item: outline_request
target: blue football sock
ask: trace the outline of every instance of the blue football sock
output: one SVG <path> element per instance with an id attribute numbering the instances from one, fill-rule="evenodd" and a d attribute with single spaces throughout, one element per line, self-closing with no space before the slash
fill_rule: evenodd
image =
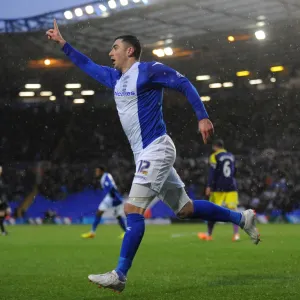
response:
<path id="1" fill-rule="evenodd" d="M 123 241 L 117 268 L 115 269 L 121 278 L 122 274 L 126 277 L 127 273 L 131 266 L 134 258 L 144 234 L 145 228 L 145 223 L 143 215 L 134 213 L 135 214 L 127 214 L 127 229 Z"/>
<path id="2" fill-rule="evenodd" d="M 118 216 L 117 218 L 119 225 L 123 230 L 125 233 L 126 231 L 126 227 L 124 218 L 122 216 Z"/>
<path id="3" fill-rule="evenodd" d="M 193 201 L 194 208 L 194 212 L 193 217 L 197 217 L 208 221 L 213 221 L 218 222 L 216 221 L 225 222 L 231 222 L 237 225 L 240 225 L 242 216 L 242 214 L 238 212 L 230 210 L 214 204 L 214 203 L 204 200 L 195 200 L 197 201 Z"/>
<path id="4" fill-rule="evenodd" d="M 100 216 L 96 215 L 94 221 L 92 225 L 92 232 L 95 232 L 99 223 L 100 223 L 102 216 Z"/>

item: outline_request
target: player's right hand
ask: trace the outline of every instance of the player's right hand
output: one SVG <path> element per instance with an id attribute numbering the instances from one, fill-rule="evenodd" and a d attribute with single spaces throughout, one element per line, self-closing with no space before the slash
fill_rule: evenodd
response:
<path id="1" fill-rule="evenodd" d="M 46 33 L 47 36 L 50 41 L 50 39 L 58 43 L 62 46 L 67 42 L 63 39 L 63 38 L 59 30 L 56 20 L 54 18 L 54 27 L 53 29 L 49 29 Z"/>

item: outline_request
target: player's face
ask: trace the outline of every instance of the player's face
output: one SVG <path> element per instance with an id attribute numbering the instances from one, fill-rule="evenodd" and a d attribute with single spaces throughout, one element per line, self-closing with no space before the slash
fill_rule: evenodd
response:
<path id="1" fill-rule="evenodd" d="M 101 169 L 100 168 L 96 168 L 95 171 L 95 176 L 96 178 L 101 177 L 103 173 Z"/>
<path id="2" fill-rule="evenodd" d="M 119 39 L 115 41 L 109 54 L 110 57 L 113 65 L 115 69 L 121 70 L 127 61 L 134 50 L 133 48 L 129 46 L 120 39 Z"/>

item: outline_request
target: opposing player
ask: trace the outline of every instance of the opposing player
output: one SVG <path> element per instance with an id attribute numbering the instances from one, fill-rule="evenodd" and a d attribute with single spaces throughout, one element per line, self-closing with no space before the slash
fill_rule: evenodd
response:
<path id="1" fill-rule="evenodd" d="M 5 230 L 4 224 L 5 218 L 10 215 L 11 211 L 11 210 L 7 202 L 7 199 L 5 191 L 5 185 L 3 182 L 2 177 L 2 173 L 3 169 L 1 165 L 0 167 L 0 225 L 1 235 L 5 236 L 9 233 Z"/>
<path id="2" fill-rule="evenodd" d="M 145 222 L 143 214 L 150 203 L 157 196 L 171 207 L 179 218 L 193 217 L 211 221 L 218 221 L 231 222 L 237 224 L 247 232 L 256 245 L 259 241 L 259 235 L 255 226 L 255 214 L 251 209 L 241 213 L 235 212 L 203 200 L 193 201 L 188 197 L 184 189 L 184 185 L 173 166 L 176 156 L 176 150 L 172 140 L 167 134 L 162 112 L 163 88 L 169 88 L 179 91 L 185 95 L 195 111 L 198 121 L 198 126 L 205 144 L 213 132 L 213 126 L 198 93 L 190 81 L 178 72 L 158 62 L 140 62 L 141 50 L 140 41 L 134 36 L 128 35 L 116 37 L 109 54 L 114 68 L 98 65 L 76 50 L 64 40 L 54 20 L 54 28 L 47 31 L 46 35 L 51 39 L 60 44 L 64 53 L 77 66 L 89 75 L 107 87 L 114 90 L 114 96 L 121 123 L 130 143 L 136 164 L 136 170 L 128 201 L 124 206 L 127 217 L 127 227 L 122 245 L 118 264 L 113 271 L 103 274 L 88 276 L 89 280 L 101 286 L 120 292 L 124 290 L 127 279 L 127 275 L 144 234 Z"/>
<path id="3" fill-rule="evenodd" d="M 206 196 L 209 197 L 209 200 L 217 205 L 226 207 L 232 210 L 237 210 L 238 202 L 238 198 L 237 185 L 235 177 L 236 170 L 235 165 L 235 158 L 232 153 L 228 152 L 224 149 L 224 142 L 221 140 L 216 140 L 212 146 L 214 152 L 211 155 L 209 160 L 210 166 L 209 172 L 208 183 L 206 190 Z M 207 233 L 200 232 L 198 235 L 199 239 L 211 241 L 212 239 L 212 234 L 215 222 L 209 220 L 207 224 L 208 228 Z M 232 240 L 236 241 L 240 240 L 240 236 L 238 232 L 239 226 L 233 223 L 233 230 L 234 232 Z"/>
<path id="4" fill-rule="evenodd" d="M 120 237 L 123 238 L 126 228 L 125 222 L 122 216 L 122 210 L 123 197 L 119 192 L 112 176 L 110 173 L 105 172 L 105 166 L 100 166 L 95 169 L 95 176 L 96 180 L 100 181 L 101 189 L 102 187 L 103 193 L 102 198 L 98 207 L 98 209 L 95 215 L 95 219 L 92 225 L 92 228 L 90 232 L 82 234 L 81 237 L 84 238 L 94 238 L 96 234 L 96 230 L 98 226 L 101 221 L 102 215 L 109 209 L 114 208 L 115 212 L 114 213 L 123 232 Z"/>
<path id="5" fill-rule="evenodd" d="M 1 235 L 5 236 L 9 233 L 5 230 L 4 223 L 5 219 L 11 212 L 10 208 L 6 200 L 0 198 L 0 223 Z"/>

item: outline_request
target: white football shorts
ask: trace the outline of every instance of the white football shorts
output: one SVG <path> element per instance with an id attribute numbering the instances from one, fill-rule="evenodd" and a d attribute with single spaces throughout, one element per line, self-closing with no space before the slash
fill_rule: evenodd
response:
<path id="1" fill-rule="evenodd" d="M 98 207 L 98 210 L 105 212 L 106 211 L 109 209 L 115 208 L 114 209 L 115 215 L 122 215 L 123 211 L 123 204 L 117 205 L 119 206 L 114 206 L 113 203 L 114 199 L 108 193 L 101 202 Z"/>
<path id="2" fill-rule="evenodd" d="M 150 188 L 159 194 L 163 188 L 172 188 L 176 187 L 179 188 L 184 187 L 184 185 L 176 171 L 173 167 L 176 157 L 176 149 L 174 144 L 171 138 L 167 135 L 163 135 L 155 140 L 138 154 L 135 154 L 136 171 L 134 176 L 133 183 L 142 184 L 146 184 L 150 183 Z"/>
<path id="3" fill-rule="evenodd" d="M 136 170 L 128 202 L 139 207 L 146 208 L 152 200 L 156 197 L 162 200 L 172 208 L 176 213 L 190 200 L 184 190 L 184 184 L 177 173 L 173 166 L 176 158 L 176 148 L 171 138 L 167 135 L 163 135 L 155 140 L 138 154 L 135 154 Z M 141 202 L 142 198 L 149 199 L 144 203 Z M 141 184 L 145 188 L 138 188 Z M 154 191 L 152 195 L 150 190 Z"/>

